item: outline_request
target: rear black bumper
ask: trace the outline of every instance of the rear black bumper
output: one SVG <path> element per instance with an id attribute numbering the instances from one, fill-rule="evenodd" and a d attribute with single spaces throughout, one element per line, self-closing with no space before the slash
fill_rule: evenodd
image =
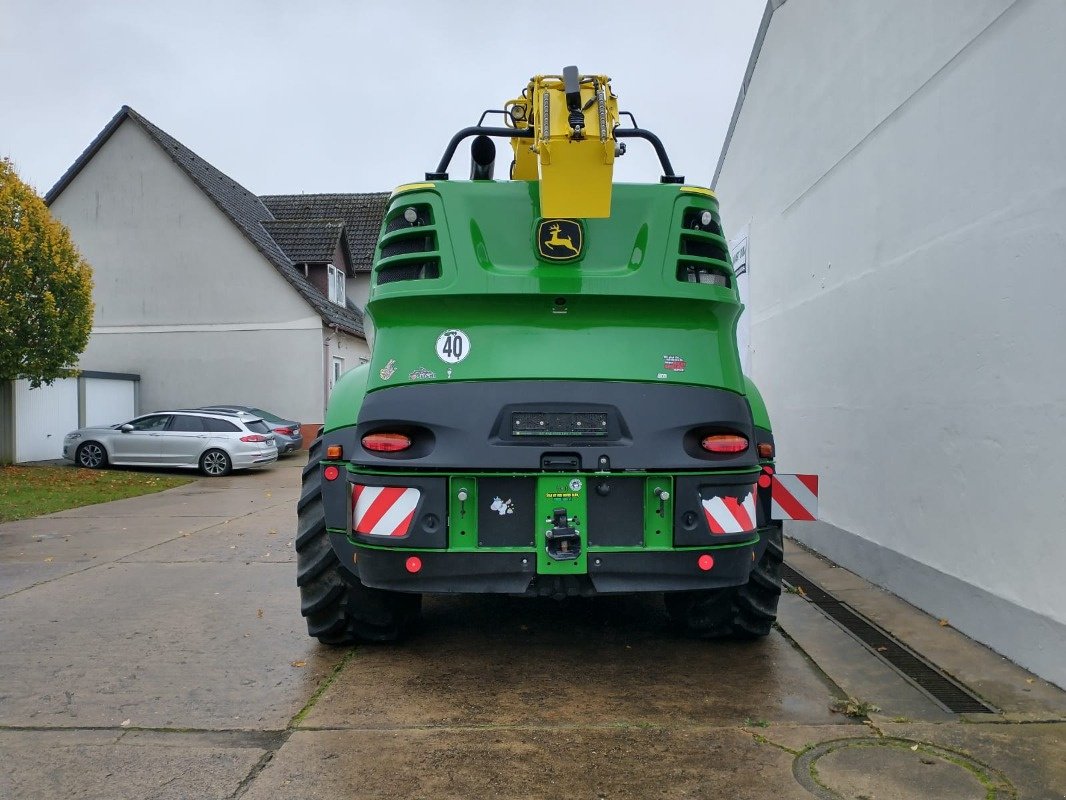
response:
<path id="1" fill-rule="evenodd" d="M 550 464 L 559 458 L 569 463 L 560 470 L 573 472 L 636 470 L 674 472 L 688 470 L 737 470 L 757 465 L 756 434 L 747 397 L 721 388 L 639 382 L 513 380 L 509 381 L 458 381 L 389 387 L 369 393 L 361 406 L 357 426 L 327 432 L 323 443 L 341 445 L 346 457 L 359 467 L 377 470 L 426 469 L 455 472 L 472 470 L 532 472 L 555 469 Z M 413 445 L 402 453 L 374 453 L 359 444 L 365 434 L 384 429 L 398 430 L 410 436 Z M 752 443 L 742 452 L 730 454 L 709 453 L 698 446 L 702 436 L 716 431 L 743 434 Z M 537 428 L 536 417 L 549 430 L 552 418 L 584 418 L 587 433 L 539 435 L 535 430 L 517 432 L 520 424 Z"/>
<path id="2" fill-rule="evenodd" d="M 352 544 L 343 534 L 331 534 L 332 546 L 342 565 L 367 586 L 394 591 L 424 593 L 491 593 L 545 595 L 587 595 L 616 593 L 663 592 L 719 588 L 744 584 L 765 546 L 762 537 L 756 543 L 727 548 L 629 552 L 589 552 L 587 575 L 549 576 L 536 574 L 536 552 L 479 552 L 419 551 L 371 548 Z M 700 569 L 699 557 L 708 554 L 714 561 L 710 570 Z M 416 556 L 421 565 L 416 573 L 408 570 L 408 560 Z"/>

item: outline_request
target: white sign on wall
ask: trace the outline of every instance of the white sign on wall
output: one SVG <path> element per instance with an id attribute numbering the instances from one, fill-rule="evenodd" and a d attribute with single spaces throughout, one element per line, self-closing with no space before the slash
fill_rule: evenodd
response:
<path id="1" fill-rule="evenodd" d="M 745 308 L 737 322 L 737 339 L 742 368 L 745 375 L 751 375 L 750 310 L 750 253 L 749 226 L 745 225 L 730 242 L 729 247 L 734 270 L 736 283 L 741 302 Z"/>

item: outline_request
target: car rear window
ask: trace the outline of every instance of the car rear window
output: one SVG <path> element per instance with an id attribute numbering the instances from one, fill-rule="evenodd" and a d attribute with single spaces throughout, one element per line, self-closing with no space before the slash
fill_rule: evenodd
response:
<path id="1" fill-rule="evenodd" d="M 263 434 L 272 432 L 269 426 L 261 420 L 255 420 L 246 423 L 246 427 L 250 430 L 257 433 Z"/>
<path id="2" fill-rule="evenodd" d="M 226 420 L 206 417 L 202 419 L 206 430 L 212 432 L 239 432 L 240 428 L 236 425 Z"/>

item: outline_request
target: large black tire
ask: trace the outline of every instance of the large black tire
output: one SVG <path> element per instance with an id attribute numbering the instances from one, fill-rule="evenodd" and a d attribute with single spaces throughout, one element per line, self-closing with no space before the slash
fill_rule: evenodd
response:
<path id="1" fill-rule="evenodd" d="M 297 559 L 297 582 L 301 595 L 301 613 L 305 617 L 309 635 L 328 645 L 345 645 L 358 642 L 392 642 L 400 640 L 411 628 L 417 619 L 421 606 L 421 595 L 385 591 L 364 586 L 358 579 L 342 567 L 329 542 L 322 499 L 320 462 L 323 445 L 320 437 L 314 441 L 309 449 L 307 465 L 303 469 L 301 495 L 297 505 L 298 523 L 296 543 Z"/>
<path id="2" fill-rule="evenodd" d="M 666 593 L 664 597 L 667 610 L 674 624 L 686 635 L 706 639 L 754 639 L 768 635 L 776 619 L 778 602 L 782 591 L 781 568 L 783 557 L 782 530 L 780 524 L 775 524 L 766 532 L 766 548 L 761 558 L 753 569 L 747 583 L 740 586 L 712 590 Z"/>

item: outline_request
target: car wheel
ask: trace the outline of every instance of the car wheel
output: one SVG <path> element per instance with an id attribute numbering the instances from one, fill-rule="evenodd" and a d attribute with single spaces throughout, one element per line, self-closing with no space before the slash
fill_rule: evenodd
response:
<path id="1" fill-rule="evenodd" d="M 107 453 L 102 445 L 94 441 L 90 441 L 82 444 L 77 448 L 75 455 L 75 460 L 78 466 L 85 468 L 94 469 L 106 467 L 108 463 Z"/>
<path id="2" fill-rule="evenodd" d="M 202 473 L 210 477 L 219 477 L 224 476 L 230 473 L 232 469 L 232 461 L 226 452 L 218 449 L 213 449 L 205 452 L 201 457 L 199 461 L 199 466 Z"/>

